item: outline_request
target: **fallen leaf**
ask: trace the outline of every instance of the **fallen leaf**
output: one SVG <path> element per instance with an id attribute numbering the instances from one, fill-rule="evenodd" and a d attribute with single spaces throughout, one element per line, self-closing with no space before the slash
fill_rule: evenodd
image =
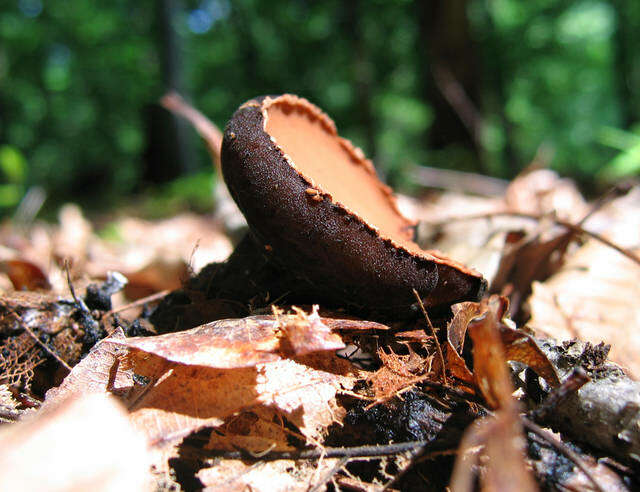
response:
<path id="1" fill-rule="evenodd" d="M 108 337 L 98 342 L 84 359 L 75 365 L 60 385 L 47 391 L 41 409 L 47 411 L 60 405 L 72 397 L 80 395 L 111 393 L 115 395 L 122 395 L 130 391 L 134 384 L 132 371 L 120 367 L 120 357 L 125 351 L 120 347 L 111 343 L 115 340 L 121 340 L 125 338 L 122 329 L 118 328 Z"/>
<path id="2" fill-rule="evenodd" d="M 242 492 L 248 490 L 259 492 L 305 492 L 313 488 L 316 482 L 334 467 L 338 461 L 337 459 L 325 459 L 315 462 L 303 461 L 281 460 L 263 462 L 256 465 L 238 460 L 225 460 L 212 467 L 200 470 L 197 474 L 198 479 L 204 484 L 204 490 L 208 492 Z"/>
<path id="3" fill-rule="evenodd" d="M 510 374 L 507 367 L 505 352 L 501 339 L 499 326 L 508 304 L 501 299 L 494 296 L 482 304 L 486 306 L 481 316 L 474 318 L 467 327 L 473 344 L 474 378 L 477 387 L 489 406 L 497 410 L 495 415 L 475 422 L 466 432 L 461 442 L 451 482 L 451 490 L 456 491 L 472 491 L 476 465 L 481 463 L 480 456 L 476 453 L 483 447 L 481 453 L 486 459 L 481 462 L 485 465 L 486 471 L 480 475 L 481 490 L 494 491 L 535 491 L 537 487 L 526 467 L 524 450 L 525 442 L 520 422 L 518 405 L 512 395 L 513 391 Z"/>
<path id="4" fill-rule="evenodd" d="M 19 291 L 24 290 L 34 291 L 35 290 L 49 290 L 51 286 L 46 275 L 41 268 L 32 262 L 20 259 L 14 259 L 10 260 L 0 261 L 0 273 L 5 273 L 9 278 L 14 288 Z"/>
<path id="5" fill-rule="evenodd" d="M 87 490 L 98 491 L 149 490 L 152 483 L 150 472 L 151 461 L 143 437 L 133 429 L 123 408 L 114 398 L 103 395 L 94 395 L 77 399 L 69 399 L 52 411 L 40 411 L 27 421 L 4 428 L 0 434 L 0 490 L 78 491 Z"/>
<path id="6" fill-rule="evenodd" d="M 473 345 L 473 373 L 476 386 L 487 403 L 492 408 L 508 408 L 514 404 L 512 396 L 513 390 L 506 362 L 505 353 L 498 328 L 498 321 L 494 309 L 487 309 L 481 316 L 474 319 L 469 323 L 468 329 Z"/>
<path id="7" fill-rule="evenodd" d="M 246 367 L 227 369 L 212 368 L 199 365 L 187 365 L 170 362 L 148 353 L 138 352 L 127 357 L 127 366 L 146 381 L 145 386 L 129 393 L 124 401 L 131 412 L 131 418 L 135 425 L 147 435 L 150 442 L 155 445 L 171 444 L 206 426 L 222 426 L 234 413 L 260 406 L 273 407 L 307 437 L 313 439 L 318 438 L 327 426 L 340 419 L 344 412 L 336 402 L 336 394 L 343 389 L 350 389 L 356 381 L 350 364 L 331 353 L 322 352 L 301 357 L 295 360 L 287 359 Z"/>
<path id="8" fill-rule="evenodd" d="M 470 385 L 473 383 L 473 376 L 462 356 L 464 341 L 469 323 L 472 319 L 481 314 L 483 307 L 481 303 L 468 302 L 464 302 L 452 306 L 453 317 L 447 327 L 447 339 L 445 343 L 445 353 L 447 369 L 451 375 L 460 381 Z"/>
<path id="9" fill-rule="evenodd" d="M 470 323 L 488 309 L 493 311 L 499 338 L 503 346 L 504 356 L 506 360 L 521 362 L 531 368 L 551 386 L 554 387 L 559 385 L 559 380 L 556 370 L 532 337 L 524 331 L 514 329 L 507 325 L 504 320 L 508 310 L 508 302 L 506 298 L 493 295 L 486 304 L 469 302 L 457 304 L 451 307 L 454 315 L 447 327 L 447 339 L 445 343 L 447 371 L 461 382 L 469 384 L 474 383 L 474 377 L 462 356 L 463 345 L 465 336 Z"/>
<path id="10" fill-rule="evenodd" d="M 544 219 L 539 222 L 534 230 L 521 234 L 511 234 L 515 239 L 505 241 L 505 248 L 497 271 L 490 287 L 491 292 L 505 292 L 509 294 L 512 306 L 512 312 L 518 314 L 523 301 L 530 294 L 532 283 L 536 280 L 545 279 L 557 271 L 563 264 L 566 251 L 570 244 L 575 238 L 575 233 L 554 225 L 550 220 Z"/>
<path id="11" fill-rule="evenodd" d="M 542 377 L 551 387 L 557 387 L 560 383 L 559 377 L 556 370 L 547 357 L 530 335 L 520 330 L 515 330 L 500 323 L 499 327 L 500 337 L 503 344 L 506 360 L 520 362 L 526 365 L 536 372 L 538 376 Z"/>
<path id="12" fill-rule="evenodd" d="M 480 419 L 472 424 L 465 433 L 459 447 L 458 454 L 452 475 L 450 488 L 454 492 L 469 492 L 474 490 L 473 484 L 476 478 L 478 465 L 482 463 L 485 470 L 479 474 L 482 491 L 495 491 L 532 492 L 538 489 L 526 464 L 524 451 L 525 443 L 517 413 L 507 409 L 496 412 L 495 416 Z"/>
<path id="13" fill-rule="evenodd" d="M 559 340 L 576 338 L 596 344 L 602 341 L 612 346 L 610 358 L 628 369 L 634 378 L 640 377 L 640 362 L 637 355 L 640 350 L 640 332 L 636 329 L 640 318 L 640 285 L 638 281 L 640 266 L 617 251 L 593 239 L 589 240 L 569 257 L 561 270 L 545 281 L 534 283 L 532 293 L 528 300 L 531 317 L 529 325 L 538 332 Z M 620 246 L 640 255 L 640 213 L 640 189 L 636 188 L 623 197 L 615 200 L 591 217 L 584 227 L 601 234 Z"/>
<path id="14" fill-rule="evenodd" d="M 293 315 L 268 315 L 215 321 L 190 330 L 151 337 L 137 337 L 115 342 L 136 349 L 157 355 L 172 362 L 223 369 L 249 367 L 291 355 L 302 355 L 316 351 L 337 350 L 346 347 L 340 337 L 332 332 L 315 310 L 308 315 L 301 311 Z M 330 322 L 336 325 L 336 319 Z"/>

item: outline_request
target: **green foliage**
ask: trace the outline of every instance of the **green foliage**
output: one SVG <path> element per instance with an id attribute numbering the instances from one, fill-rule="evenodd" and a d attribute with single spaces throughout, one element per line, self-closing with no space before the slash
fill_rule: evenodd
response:
<path id="1" fill-rule="evenodd" d="M 415 2 L 404 0 L 338 1 L 174 0 L 173 26 L 177 32 L 178 72 L 193 103 L 221 127 L 240 103 L 258 94 L 292 92 L 305 96 L 325 109 L 336 121 L 341 133 L 363 148 L 388 178 L 398 184 L 412 165 L 462 166 L 466 169 L 510 177 L 527 165 L 541 145 L 554 151 L 551 165 L 565 174 L 589 180 L 597 173 L 609 179 L 638 172 L 637 144 L 611 150 L 603 127 L 629 131 L 631 122 L 640 120 L 640 54 L 636 49 L 640 40 L 640 2 L 633 0 L 493 0 L 467 0 L 467 20 L 470 25 L 480 77 L 477 107 L 482 123 L 476 150 L 453 144 L 437 150 L 430 147 L 428 136 L 440 130 L 434 123 L 438 109 L 426 96 L 424 33 Z M 168 82 L 163 70 L 163 41 L 167 41 L 158 12 L 159 1 L 124 2 L 18 0 L 0 5 L 0 165 L 3 178 L 0 207 L 14 206 L 28 185 L 44 185 L 53 202 L 71 199 L 99 206 L 144 188 L 144 153 L 149 143 L 145 127 L 146 107 L 160 98 Z M 164 187 L 158 192 L 200 199 L 187 181 Z M 194 165 L 183 168 L 208 173 L 212 165 L 201 146 Z M 462 31 L 464 26 L 452 25 L 447 29 Z M 448 0 L 432 0 L 442 6 Z"/>
<path id="2" fill-rule="evenodd" d="M 18 204 L 24 191 L 24 186 L 27 170 L 26 160 L 19 150 L 14 147 L 7 145 L 2 145 L 0 148 L 0 174 L 7 183 L 0 184 L 0 210 L 12 207 Z"/>
<path id="3" fill-rule="evenodd" d="M 631 131 L 625 131 L 614 128 L 603 128 L 600 135 L 600 141 L 605 145 L 616 149 L 620 152 L 602 168 L 598 174 L 599 179 L 606 182 L 610 182 L 634 176 L 640 174 L 640 125 L 636 125 Z"/>
<path id="4" fill-rule="evenodd" d="M 210 211 L 213 207 L 213 196 L 214 176 L 212 171 L 205 171 L 179 178 L 152 191 L 143 201 L 141 209 L 146 217 L 155 218 L 171 215 L 185 209 L 193 209 L 202 212 Z"/>

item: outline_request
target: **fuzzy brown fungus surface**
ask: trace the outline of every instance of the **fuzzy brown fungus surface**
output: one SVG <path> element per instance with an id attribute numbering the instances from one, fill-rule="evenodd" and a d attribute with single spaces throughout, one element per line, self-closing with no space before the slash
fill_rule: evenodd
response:
<path id="1" fill-rule="evenodd" d="M 483 291 L 485 283 L 480 274 L 434 251 L 425 251 L 412 241 L 414 223 L 401 214 L 390 189 L 379 180 L 371 163 L 360 150 L 338 135 L 333 121 L 318 108 L 306 100 L 293 95 L 257 98 L 242 105 L 227 124 L 222 147 L 222 167 L 225 181 L 258 240 L 269 245 L 273 260 L 286 265 L 299 274 L 301 281 L 317 290 L 319 303 L 324 301 L 376 307 L 382 310 L 404 309 L 415 302 L 414 289 L 418 291 L 427 306 L 445 306 L 461 300 L 475 300 Z"/>

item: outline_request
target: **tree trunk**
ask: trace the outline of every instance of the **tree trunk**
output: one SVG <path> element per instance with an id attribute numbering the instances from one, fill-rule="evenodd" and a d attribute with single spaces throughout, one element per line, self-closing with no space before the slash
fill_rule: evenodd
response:
<path id="1" fill-rule="evenodd" d="M 146 140 L 144 179 L 149 182 L 159 183 L 168 181 L 196 170 L 196 164 L 189 144 L 188 127 L 186 123 L 161 107 L 156 101 L 144 107 L 143 118 L 145 126 Z M 155 13 L 156 17 L 156 44 L 161 65 L 163 88 L 164 92 L 175 91 L 184 95 L 185 89 L 183 67 L 181 61 L 181 41 L 173 26 L 176 11 L 178 10 L 179 0 L 157 0 Z"/>
<path id="2" fill-rule="evenodd" d="M 429 101 L 434 111 L 434 119 L 429 132 L 429 143 L 432 148 L 442 149 L 452 146 L 461 146 L 469 149 L 479 155 L 479 114 L 477 110 L 479 101 L 478 67 L 475 47 L 470 32 L 466 11 L 467 0 L 432 0 L 427 2 L 417 2 L 418 30 L 418 52 L 424 63 L 420 64 L 424 98 Z"/>

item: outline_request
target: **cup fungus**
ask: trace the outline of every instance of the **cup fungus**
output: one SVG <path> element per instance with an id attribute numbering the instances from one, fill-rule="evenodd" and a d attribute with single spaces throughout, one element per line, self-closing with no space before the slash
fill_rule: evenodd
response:
<path id="1" fill-rule="evenodd" d="M 286 94 L 279 96 L 265 96 L 248 101 L 237 110 L 226 127 L 222 147 L 222 171 L 231 194 L 245 216 L 252 232 L 269 260 L 294 273 L 297 283 L 289 288 L 315 292 L 319 301 L 391 311 L 405 309 L 416 301 L 413 290 L 418 292 L 427 307 L 445 307 L 462 300 L 475 300 L 483 293 L 486 283 L 480 274 L 434 251 L 423 251 L 413 240 L 415 224 L 400 213 L 390 188 L 379 180 L 371 162 L 347 140 L 338 136 L 334 123 L 326 114 L 305 99 Z"/>

